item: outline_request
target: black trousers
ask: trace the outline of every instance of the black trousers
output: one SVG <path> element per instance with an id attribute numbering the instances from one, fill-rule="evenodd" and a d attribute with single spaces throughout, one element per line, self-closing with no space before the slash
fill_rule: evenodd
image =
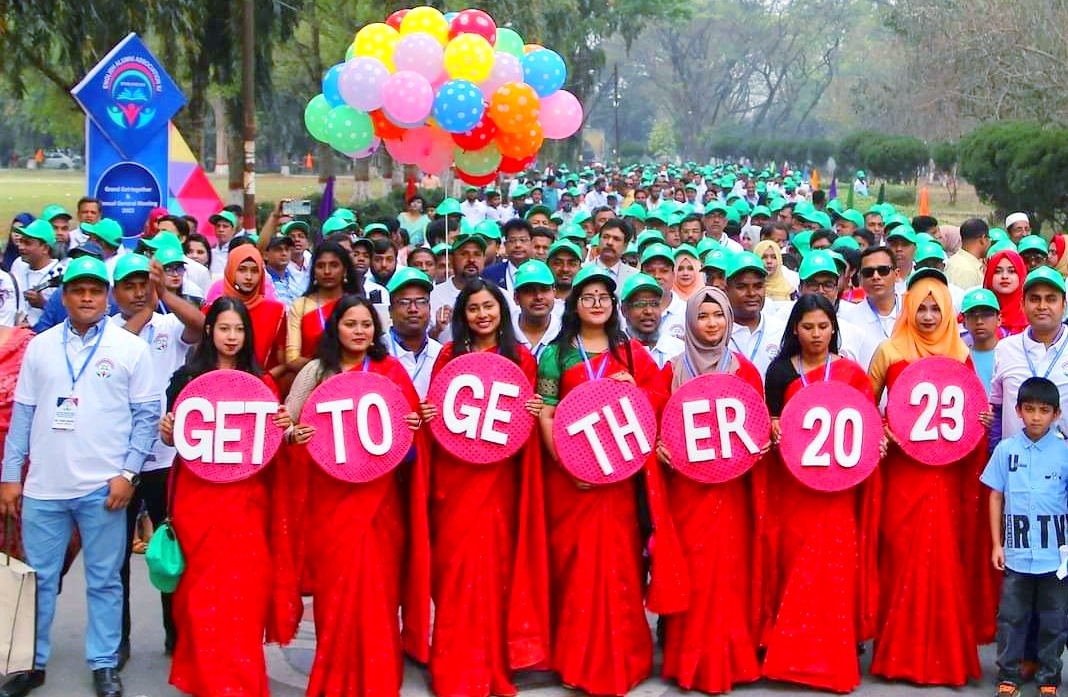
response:
<path id="1" fill-rule="evenodd" d="M 125 562 L 121 571 L 123 590 L 123 617 L 122 642 L 129 646 L 131 627 L 130 600 L 130 561 L 132 553 L 130 547 L 139 513 L 143 505 L 154 526 L 158 526 L 166 519 L 167 485 L 170 468 L 143 473 L 139 484 L 127 508 L 127 542 Z M 171 606 L 172 594 L 161 593 L 162 616 L 165 633 L 165 647 L 169 649 L 173 648 L 175 639 L 175 628 L 172 616 Z"/>
<path id="2" fill-rule="evenodd" d="M 1039 666 L 1034 679 L 1039 686 L 1060 686 L 1062 664 L 1060 656 L 1064 648 L 1068 629 L 1066 614 L 1068 610 L 1068 581 L 1059 581 L 1054 573 L 1036 575 L 1020 573 L 1007 569 L 1003 580 L 997 618 L 997 651 L 998 681 L 1020 685 L 1022 681 L 1019 669 L 1020 660 L 1027 657 L 1029 626 L 1037 623 L 1037 658 Z"/>

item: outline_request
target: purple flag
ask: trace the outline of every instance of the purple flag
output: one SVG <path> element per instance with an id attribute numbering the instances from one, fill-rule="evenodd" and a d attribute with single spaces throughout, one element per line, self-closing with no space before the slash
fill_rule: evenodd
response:
<path id="1" fill-rule="evenodd" d="M 833 200 L 837 198 L 836 175 L 832 180 L 829 191 L 828 197 L 828 201 Z"/>
<path id="2" fill-rule="evenodd" d="M 335 176 L 329 176 L 326 182 L 323 193 L 320 206 L 318 210 L 318 216 L 321 221 L 325 221 L 332 213 L 334 209 L 334 190 Z"/>

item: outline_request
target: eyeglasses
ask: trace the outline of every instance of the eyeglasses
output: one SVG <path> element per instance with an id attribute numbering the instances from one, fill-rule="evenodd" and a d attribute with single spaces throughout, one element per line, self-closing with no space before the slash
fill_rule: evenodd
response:
<path id="1" fill-rule="evenodd" d="M 889 276 L 894 270 L 892 266 L 888 265 L 880 265 L 878 266 L 873 266 L 865 267 L 860 269 L 860 274 L 863 278 L 870 279 L 877 273 L 883 277 Z"/>
<path id="2" fill-rule="evenodd" d="M 827 291 L 833 291 L 837 289 L 839 283 L 835 280 L 819 281 L 813 281 L 809 280 L 804 282 L 806 289 L 813 292 L 817 292 L 822 290 Z"/>
<path id="3" fill-rule="evenodd" d="M 627 307 L 633 309 L 641 310 L 657 308 L 660 306 L 660 301 L 650 300 L 645 300 L 641 301 L 626 302 Z"/>
<path id="4" fill-rule="evenodd" d="M 181 275 L 185 273 L 186 269 L 184 264 L 176 264 L 164 266 L 163 270 L 165 274 L 170 275 Z"/>
<path id="5" fill-rule="evenodd" d="M 413 307 L 419 308 L 421 309 L 429 306 L 430 302 L 428 298 L 396 298 L 393 302 L 400 307 L 407 309 Z"/>
<path id="6" fill-rule="evenodd" d="M 583 295 L 579 296 L 579 302 L 583 308 L 592 308 L 598 306 L 610 305 L 613 300 L 612 296 L 605 294 L 601 295 Z"/>

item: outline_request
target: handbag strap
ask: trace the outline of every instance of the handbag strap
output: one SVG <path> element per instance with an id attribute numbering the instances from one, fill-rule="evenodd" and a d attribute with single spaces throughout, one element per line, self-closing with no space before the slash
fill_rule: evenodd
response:
<path id="1" fill-rule="evenodd" d="M 174 505 L 177 477 L 177 473 L 180 459 L 176 454 L 169 469 L 166 485 L 167 489 L 167 497 L 166 508 L 164 512 L 164 523 L 170 522 Z"/>
<path id="2" fill-rule="evenodd" d="M 3 515 L 4 523 L 4 538 L 5 543 L 9 548 L 14 549 L 14 535 L 16 531 L 15 516 L 8 514 Z M 10 566 L 11 559 L 13 555 L 9 553 L 5 553 L 5 565 Z"/>

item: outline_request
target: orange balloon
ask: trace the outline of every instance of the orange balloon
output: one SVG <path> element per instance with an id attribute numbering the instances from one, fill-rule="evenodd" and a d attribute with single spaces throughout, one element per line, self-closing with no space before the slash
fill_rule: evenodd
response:
<path id="1" fill-rule="evenodd" d="M 516 132 L 499 131 L 496 137 L 498 147 L 503 156 L 521 160 L 535 154 L 540 148 L 544 140 L 544 136 L 540 125 L 536 122 L 528 127 Z"/>
<path id="2" fill-rule="evenodd" d="M 369 112 L 373 124 L 375 135 L 385 140 L 393 140 L 401 138 L 405 133 L 407 129 L 399 126 L 390 121 L 382 110 L 380 109 Z"/>
<path id="3" fill-rule="evenodd" d="M 488 112 L 491 118 L 501 131 L 513 132 L 519 132 L 538 122 L 540 114 L 540 101 L 534 89 L 526 83 L 518 82 L 510 82 L 504 84 L 495 91 L 490 101 Z"/>
<path id="4" fill-rule="evenodd" d="M 524 54 L 528 54 L 534 51 L 539 50 L 545 48 L 541 45 L 537 44 L 525 44 L 523 48 Z"/>

